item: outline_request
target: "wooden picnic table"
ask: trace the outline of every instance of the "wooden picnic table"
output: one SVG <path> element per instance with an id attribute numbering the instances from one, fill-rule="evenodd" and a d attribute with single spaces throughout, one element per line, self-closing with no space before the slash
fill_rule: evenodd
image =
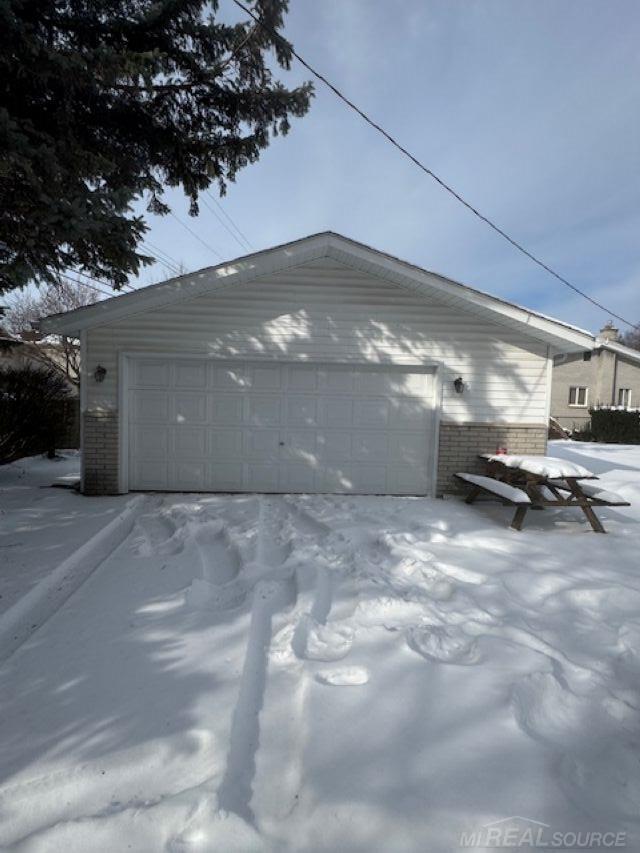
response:
<path id="1" fill-rule="evenodd" d="M 597 480 L 597 476 L 581 466 L 552 457 L 483 453 L 478 456 L 486 463 L 487 477 L 505 484 L 526 494 L 528 500 L 524 503 L 517 501 L 518 493 L 512 493 L 516 500 L 505 499 L 498 491 L 493 495 L 518 506 L 511 526 L 520 531 L 527 509 L 576 507 L 581 509 L 595 532 L 603 533 L 607 532 L 593 510 L 596 506 L 629 506 L 628 502 L 617 495 L 589 485 L 584 481 Z M 472 485 L 472 489 L 466 500 L 471 503 L 483 492 L 493 492 L 490 481 Z M 465 475 L 458 475 L 460 479 L 465 479 Z M 471 481 L 467 474 L 466 480 Z"/>

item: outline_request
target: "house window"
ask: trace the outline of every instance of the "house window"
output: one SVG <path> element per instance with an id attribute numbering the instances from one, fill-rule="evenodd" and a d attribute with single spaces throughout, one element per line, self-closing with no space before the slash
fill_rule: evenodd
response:
<path id="1" fill-rule="evenodd" d="M 626 408 L 630 408 L 631 404 L 631 388 L 618 388 L 618 400 L 617 405 Z"/>
<path id="2" fill-rule="evenodd" d="M 583 353 L 583 361 L 587 362 L 591 360 L 592 353 L 589 351 Z"/>
<path id="3" fill-rule="evenodd" d="M 569 390 L 569 406 L 587 407 L 588 391 L 587 387 L 581 386 L 572 386 Z"/>

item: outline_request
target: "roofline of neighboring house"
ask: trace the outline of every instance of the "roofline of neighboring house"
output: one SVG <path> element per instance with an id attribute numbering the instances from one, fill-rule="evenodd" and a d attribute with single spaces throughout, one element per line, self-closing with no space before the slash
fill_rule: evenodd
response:
<path id="1" fill-rule="evenodd" d="M 635 361 L 640 362 L 640 351 L 626 346 L 616 341 L 612 341 L 597 337 L 594 349 L 607 349 L 621 356 Z"/>
<path id="2" fill-rule="evenodd" d="M 416 291 L 439 297 L 445 302 L 491 317 L 494 321 L 513 326 L 563 351 L 589 350 L 596 346 L 596 338 L 587 331 L 458 282 L 331 231 L 326 231 L 253 253 L 149 286 L 134 292 L 115 296 L 92 305 L 46 318 L 41 323 L 41 330 L 49 333 L 78 334 L 81 330 L 103 325 L 124 317 L 216 291 L 326 257 Z"/>

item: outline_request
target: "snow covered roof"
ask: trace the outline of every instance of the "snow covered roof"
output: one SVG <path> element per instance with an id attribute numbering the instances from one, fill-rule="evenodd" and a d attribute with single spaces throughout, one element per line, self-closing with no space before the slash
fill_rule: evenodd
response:
<path id="1" fill-rule="evenodd" d="M 640 351 L 626 346 L 616 341 L 608 340 L 597 336 L 595 349 L 606 349 L 611 351 L 622 357 L 635 361 L 640 362 Z"/>
<path id="2" fill-rule="evenodd" d="M 320 233 L 168 280 L 131 293 L 124 294 L 66 313 L 52 316 L 42 321 L 42 330 L 48 333 L 78 334 L 82 330 L 112 322 L 118 319 L 232 286 L 326 257 L 350 267 L 431 297 L 443 303 L 518 330 L 565 352 L 593 349 L 596 340 L 589 332 L 419 267 L 344 236 L 329 231 Z"/>

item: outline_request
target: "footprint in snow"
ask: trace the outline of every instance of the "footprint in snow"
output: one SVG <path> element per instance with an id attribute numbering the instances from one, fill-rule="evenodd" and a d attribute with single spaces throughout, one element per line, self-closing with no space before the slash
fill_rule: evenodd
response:
<path id="1" fill-rule="evenodd" d="M 327 662 L 342 659 L 349 653 L 353 642 L 354 632 L 348 625 L 331 623 L 327 624 L 319 623 L 306 614 L 298 623 L 292 638 L 292 647 L 297 657 Z"/>
<path id="2" fill-rule="evenodd" d="M 432 662 L 462 665 L 470 665 L 479 661 L 480 655 L 476 640 L 466 636 L 458 630 L 454 631 L 444 626 L 433 626 L 426 628 L 410 628 L 407 632 L 407 644 L 414 651 Z"/>
<path id="3" fill-rule="evenodd" d="M 196 545 L 201 561 L 204 579 L 213 584 L 225 584 L 236 579 L 239 573 L 241 565 L 241 559 L 237 547 L 231 539 L 224 523 L 220 520 L 210 520 L 203 522 L 197 522 L 191 525 L 190 530 Z"/>
<path id="4" fill-rule="evenodd" d="M 203 579 L 195 578 L 185 593 L 185 603 L 194 609 L 220 611 L 231 610 L 240 607 L 245 601 L 247 594 L 246 586 L 238 580 L 224 585 L 213 584 Z"/>
<path id="5" fill-rule="evenodd" d="M 353 666 L 349 667 L 344 667 L 328 670 L 324 670 L 317 673 L 316 680 L 320 683 L 331 686 L 358 686 L 366 684 L 369 680 L 369 673 L 366 668 L 358 666 Z"/>
<path id="6" fill-rule="evenodd" d="M 183 548 L 183 544 L 178 535 L 176 526 L 171 519 L 165 513 L 156 513 L 142 516 L 136 523 L 133 545 L 134 552 L 137 556 L 148 557 L 159 555 L 170 555 L 179 553 Z"/>

